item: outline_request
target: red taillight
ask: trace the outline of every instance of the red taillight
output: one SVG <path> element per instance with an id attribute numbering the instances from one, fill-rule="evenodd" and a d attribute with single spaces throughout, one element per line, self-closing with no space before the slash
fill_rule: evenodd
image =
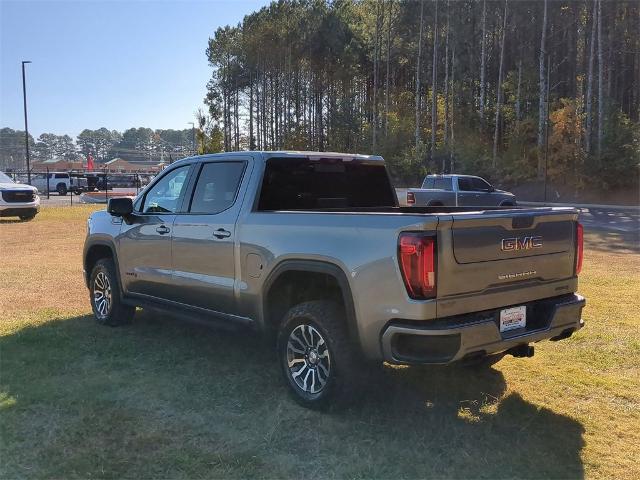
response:
<path id="1" fill-rule="evenodd" d="M 415 203 L 415 196 L 413 192 L 407 192 L 407 197 L 406 197 L 408 206 L 409 205 L 414 205 Z"/>
<path id="2" fill-rule="evenodd" d="M 436 297 L 435 246 L 435 238 L 419 233 L 402 233 L 399 238 L 398 254 L 400 267 L 403 279 L 409 296 L 414 299 L 424 299 Z"/>
<path id="3" fill-rule="evenodd" d="M 584 245 L 583 234 L 583 225 L 577 222 L 576 245 L 576 263 L 575 270 L 577 276 L 581 272 L 582 268 L 583 258 Z"/>

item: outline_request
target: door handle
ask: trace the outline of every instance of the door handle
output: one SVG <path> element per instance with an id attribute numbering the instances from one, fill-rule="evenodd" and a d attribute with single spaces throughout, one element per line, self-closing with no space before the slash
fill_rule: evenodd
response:
<path id="1" fill-rule="evenodd" d="M 215 231 L 213 235 L 217 238 L 220 239 L 227 238 L 231 236 L 231 232 L 226 230 L 222 228 L 219 228 L 219 229 Z"/>
<path id="2" fill-rule="evenodd" d="M 168 233 L 170 232 L 170 228 L 169 228 L 164 225 L 162 225 L 158 227 L 157 226 L 156 230 L 159 234 L 163 235 Z"/>

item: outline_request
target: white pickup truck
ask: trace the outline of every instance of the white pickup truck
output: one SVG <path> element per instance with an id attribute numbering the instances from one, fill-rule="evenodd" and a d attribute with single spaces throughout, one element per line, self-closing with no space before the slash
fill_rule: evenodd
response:
<path id="1" fill-rule="evenodd" d="M 60 195 L 64 196 L 69 192 L 79 194 L 87 190 L 87 179 L 75 176 L 73 176 L 66 172 L 51 172 L 47 173 L 32 174 L 30 184 L 35 187 L 41 192 L 56 192 Z"/>

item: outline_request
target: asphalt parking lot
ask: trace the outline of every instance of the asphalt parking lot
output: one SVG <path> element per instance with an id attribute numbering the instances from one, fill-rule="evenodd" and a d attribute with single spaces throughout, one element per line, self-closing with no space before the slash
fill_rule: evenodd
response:
<path id="1" fill-rule="evenodd" d="M 624 233 L 640 233 L 640 210 L 636 208 L 627 210 L 600 208 L 580 208 L 580 220 L 587 229 L 610 231 Z"/>
<path id="2" fill-rule="evenodd" d="M 41 205 L 42 207 L 53 206 L 70 206 L 73 202 L 73 205 L 84 203 L 82 201 L 81 195 L 73 195 L 70 193 L 64 196 L 59 195 L 56 193 L 51 193 L 48 199 L 46 193 L 40 193 Z M 127 188 L 115 188 L 109 190 L 109 194 L 118 193 L 128 194 L 135 191 L 135 189 Z M 104 196 L 104 191 L 101 192 Z"/>

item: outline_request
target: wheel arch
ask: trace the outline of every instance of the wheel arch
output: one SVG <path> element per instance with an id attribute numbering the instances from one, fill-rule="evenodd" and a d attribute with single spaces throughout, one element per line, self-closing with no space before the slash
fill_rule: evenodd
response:
<path id="1" fill-rule="evenodd" d="M 283 261 L 274 267 L 265 280 L 262 291 L 262 317 L 263 328 L 267 331 L 278 325 L 282 317 L 277 317 L 285 305 L 274 305 L 270 303 L 275 300 L 279 288 L 283 287 L 283 282 L 289 284 L 289 279 L 311 278 L 318 279 L 323 276 L 333 280 L 340 294 L 345 315 L 349 335 L 354 344 L 359 345 L 358 329 L 354 302 L 352 292 L 345 272 L 336 264 L 327 261 L 317 260 L 301 260 L 289 259 Z M 332 294 L 327 296 L 331 298 Z M 286 313 L 286 309 L 282 314 Z"/>
<path id="2" fill-rule="evenodd" d="M 121 293 L 123 292 L 118 263 L 116 250 L 113 243 L 105 240 L 98 240 L 91 242 L 86 248 L 83 257 L 83 264 L 85 275 L 85 282 L 88 289 L 91 272 L 97 261 L 103 258 L 109 258 L 113 259 L 118 283 Z"/>

